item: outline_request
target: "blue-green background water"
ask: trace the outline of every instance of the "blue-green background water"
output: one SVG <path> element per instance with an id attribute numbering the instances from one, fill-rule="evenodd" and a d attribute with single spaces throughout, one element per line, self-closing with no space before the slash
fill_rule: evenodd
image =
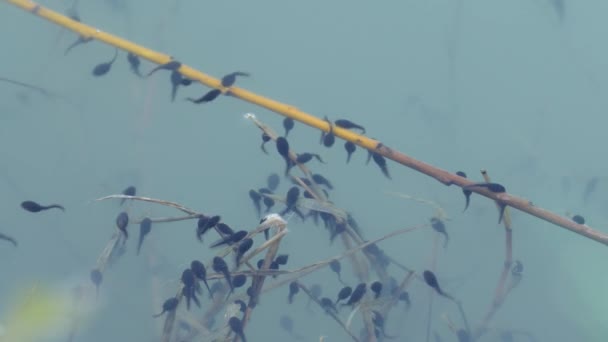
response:
<path id="1" fill-rule="evenodd" d="M 607 3 L 603 1 L 565 1 L 565 17 L 560 22 L 551 1 L 332 1 L 229 1 L 127 1 L 126 8 L 110 6 L 107 1 L 80 1 L 79 12 L 83 22 L 170 55 L 217 78 L 236 69 L 251 72 L 253 77 L 238 79 L 238 85 L 322 117 L 348 118 L 365 126 L 370 135 L 399 150 L 444 169 L 466 171 L 472 179 L 482 180 L 477 170 L 484 168 L 510 192 L 560 214 L 581 213 L 590 225 L 606 232 L 606 167 L 604 149 L 608 54 L 605 41 Z M 63 55 L 63 50 L 77 37 L 54 25 L 0 2 L 0 40 L 2 44 L 0 76 L 37 84 L 61 94 L 68 100 L 53 100 L 0 83 L 0 231 L 19 239 L 18 249 L 0 244 L 0 312 L 7 317 L 15 293 L 36 283 L 62 284 L 72 276 L 86 277 L 113 230 L 118 203 L 91 201 L 135 184 L 140 194 L 175 201 L 205 213 L 218 213 L 233 227 L 252 229 L 258 221 L 246 192 L 263 186 L 268 173 L 283 171 L 284 163 L 269 143 L 269 156 L 259 152 L 260 131 L 242 117 L 250 111 L 282 133 L 280 116 L 226 96 L 207 105 L 195 106 L 182 100 L 187 96 L 198 97 L 206 89 L 197 85 L 179 89 L 177 101 L 170 103 L 168 72 L 160 72 L 145 81 L 131 75 L 123 52 L 108 75 L 95 79 L 90 72 L 95 65 L 112 57 L 113 48 L 94 41 Z M 340 140 L 332 150 L 318 145 L 319 132 L 297 123 L 288 140 L 296 150 L 320 153 L 329 164 L 313 166 L 334 182 L 333 202 L 354 213 L 370 240 L 393 230 L 427 222 L 433 213 L 431 208 L 385 194 L 392 190 L 438 202 L 449 215 L 450 246 L 438 255 L 437 272 L 449 291 L 462 300 L 472 325 L 478 323 L 489 306 L 503 260 L 503 230 L 497 223 L 495 204 L 477 195 L 464 215 L 462 193 L 389 161 L 393 181 L 386 180 L 374 165 L 364 166 L 366 152 L 358 150 L 348 166 Z M 518 212 L 514 212 L 514 256 L 525 264 L 524 278 L 492 322 L 491 328 L 531 331 L 540 341 L 604 341 L 608 337 L 605 287 L 608 281 L 602 262 L 607 252 L 604 246 Z M 149 316 L 156 312 L 146 256 L 134 257 L 134 238 L 125 257 L 107 273 L 100 295 L 100 305 L 76 341 L 150 341 L 158 337 L 158 324 Z M 277 325 L 282 312 L 294 317 L 296 331 L 310 342 L 325 334 L 327 341 L 348 341 L 343 331 L 318 309 L 307 311 L 303 295 L 291 306 L 286 306 L 286 288 L 264 296 L 246 332 L 250 341 L 290 339 Z M 194 239 L 194 221 L 156 225 L 143 252 L 163 260 L 161 298 L 174 294 L 181 271 L 192 259 L 210 260 L 214 253 Z M 291 269 L 343 252 L 341 244 L 328 245 L 326 231 L 292 218 L 282 249 L 289 252 Z M 414 305 L 407 315 L 397 310 L 387 320 L 387 332 L 411 341 L 424 341 L 429 292 L 421 282 L 414 282 L 409 289 Z M 433 234 L 427 229 L 381 243 L 387 254 L 420 272 L 430 265 Z M 434 298 L 433 327 L 448 341 L 455 340 L 440 314 L 459 320 L 451 302 Z M 321 283 L 325 295 L 334 298 L 340 285 L 328 269 L 302 279 L 306 284 Z M 26 213 L 18 205 L 25 199 L 65 204 L 67 212 Z M 164 216 L 175 212 L 158 206 L 138 203 L 130 209 L 134 215 Z M 600 177 L 599 186 L 586 205 L 582 200 L 583 188 L 592 177 Z M 46 1 L 41 3 L 61 12 L 69 7 L 69 1 Z M 344 279 L 351 284 L 357 283 L 345 262 Z M 483 341 L 498 341 L 490 333 Z M 143 71 L 154 66 L 143 61 Z"/>

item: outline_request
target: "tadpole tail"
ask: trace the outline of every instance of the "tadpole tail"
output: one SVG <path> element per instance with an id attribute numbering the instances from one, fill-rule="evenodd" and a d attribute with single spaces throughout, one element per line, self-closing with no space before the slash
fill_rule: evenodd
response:
<path id="1" fill-rule="evenodd" d="M 499 207 L 500 212 L 499 217 L 498 223 L 499 225 L 502 221 L 504 216 L 504 213 L 506 209 L 506 205 L 504 204 L 500 204 Z"/>
<path id="2" fill-rule="evenodd" d="M 3 240 L 7 241 L 11 243 L 16 247 L 18 246 L 18 243 L 13 237 L 0 233 L 0 239 Z"/>
<path id="3" fill-rule="evenodd" d="M 57 204 L 52 204 L 47 206 L 46 207 L 45 205 L 44 210 L 56 208 L 61 210 L 65 212 L 65 208 L 61 205 Z"/>
<path id="4" fill-rule="evenodd" d="M 471 193 L 466 193 L 464 194 L 465 196 L 465 206 L 463 210 L 463 214 L 468 208 L 470 203 L 470 197 Z"/>

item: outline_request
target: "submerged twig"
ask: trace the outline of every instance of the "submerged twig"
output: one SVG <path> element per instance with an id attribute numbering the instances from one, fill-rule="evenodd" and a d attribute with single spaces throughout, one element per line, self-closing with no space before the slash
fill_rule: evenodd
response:
<path id="1" fill-rule="evenodd" d="M 169 201 L 139 196 L 131 196 L 118 194 L 116 195 L 109 195 L 104 197 L 98 198 L 94 201 L 101 201 L 109 199 L 129 199 L 142 201 L 154 203 L 175 208 L 190 215 L 201 215 L 195 211 L 184 206 L 178 203 Z"/>

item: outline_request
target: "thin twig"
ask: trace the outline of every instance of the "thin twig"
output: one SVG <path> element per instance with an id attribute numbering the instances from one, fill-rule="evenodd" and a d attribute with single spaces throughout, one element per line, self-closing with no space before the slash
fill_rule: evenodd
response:
<path id="1" fill-rule="evenodd" d="M 109 199 L 125 199 L 136 200 L 154 203 L 175 208 L 190 215 L 199 215 L 201 214 L 178 203 L 164 200 L 163 200 L 146 197 L 138 196 L 131 196 L 125 195 L 118 194 L 114 195 L 111 195 L 99 198 L 94 201 L 101 201 Z"/>

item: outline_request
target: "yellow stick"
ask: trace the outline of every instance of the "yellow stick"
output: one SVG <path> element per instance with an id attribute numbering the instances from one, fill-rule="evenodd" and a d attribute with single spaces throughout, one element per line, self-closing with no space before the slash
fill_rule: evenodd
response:
<path id="1" fill-rule="evenodd" d="M 151 50 L 77 21 L 42 6 L 30 0 L 3 0 L 6 2 L 75 32 L 82 36 L 92 38 L 137 55 L 149 61 L 159 64 L 165 64 L 171 60 L 171 56 Z M 375 140 L 338 127 L 333 127 L 335 136 L 351 142 L 435 179 L 445 185 L 455 185 L 462 187 L 473 184 L 470 180 L 461 177 L 418 160 L 386 146 Z M 470 190 L 476 193 L 527 213 L 608 246 L 608 235 L 598 231 L 586 225 L 579 225 L 569 218 L 561 216 L 536 206 L 531 201 L 506 193 L 494 193 L 482 187 L 475 187 Z M 291 118 L 309 126 L 328 132 L 330 128 L 329 124 L 325 121 L 300 110 L 293 106 L 270 99 L 238 87 L 231 87 L 230 92 L 235 97 Z M 183 75 L 191 79 L 196 80 L 209 87 L 225 90 L 221 85 L 221 81 L 184 64 L 177 70 Z"/>

